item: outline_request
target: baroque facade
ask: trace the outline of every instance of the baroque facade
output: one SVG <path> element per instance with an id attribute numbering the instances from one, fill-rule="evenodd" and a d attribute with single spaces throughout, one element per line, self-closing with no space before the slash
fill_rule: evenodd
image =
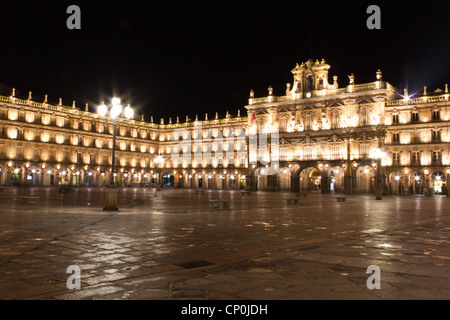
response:
<path id="1" fill-rule="evenodd" d="M 328 74 L 330 66 L 324 62 L 309 60 L 292 69 L 293 79 L 287 86 L 285 96 L 273 96 L 273 89 L 269 86 L 267 96 L 257 98 L 251 90 L 245 116 L 227 114 L 224 119 L 219 117 L 180 121 L 165 123 L 162 118 L 160 123 L 120 119 L 117 124 L 115 184 L 119 186 L 154 186 L 159 178 L 165 187 L 191 188 L 238 189 L 281 191 L 302 191 L 319 190 L 323 193 L 335 192 L 352 193 L 374 193 L 378 187 L 386 194 L 448 194 L 447 182 L 450 177 L 450 108 L 448 87 L 430 92 L 424 91 L 409 97 L 407 90 L 401 93 L 382 78 L 380 69 L 374 75 L 374 82 L 358 84 L 352 73 L 344 86 L 339 86 L 337 75 L 330 84 Z M 96 113 L 70 106 L 57 105 L 32 101 L 31 92 L 26 100 L 15 97 L 14 90 L 10 96 L 0 96 L 0 185 L 69 185 L 93 187 L 107 185 L 111 177 L 111 157 L 113 125 L 111 119 L 101 117 Z M 263 165 L 258 148 L 251 148 L 252 136 L 263 133 L 269 137 L 276 132 L 279 138 L 276 150 L 268 146 Z M 177 155 L 183 154 L 179 162 L 170 156 L 181 143 L 176 133 L 181 131 L 192 139 L 180 150 L 176 150 Z M 268 175 L 263 170 L 275 163 L 277 173 Z M 373 155 L 378 148 L 386 152 L 383 158 L 375 159 Z M 205 161 L 204 155 L 213 153 L 215 161 Z M 154 163 L 158 154 L 166 160 L 161 164 Z M 217 150 L 217 137 L 224 141 Z"/>

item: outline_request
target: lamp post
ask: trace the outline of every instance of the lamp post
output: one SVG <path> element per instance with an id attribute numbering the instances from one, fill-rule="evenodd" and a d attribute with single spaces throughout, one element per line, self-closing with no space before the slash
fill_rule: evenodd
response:
<path id="1" fill-rule="evenodd" d="M 164 163 L 165 161 L 165 159 L 160 155 L 158 155 L 155 159 L 154 161 L 157 166 L 159 170 L 158 171 L 158 178 L 157 187 L 157 191 L 161 191 L 161 181 L 162 183 L 161 170 L 160 165 Z"/>
<path id="2" fill-rule="evenodd" d="M 115 187 L 114 179 L 115 171 L 115 156 L 116 134 L 116 127 L 117 121 L 120 116 L 123 112 L 126 119 L 131 119 L 134 113 L 132 108 L 128 105 L 123 111 L 122 107 L 120 98 L 113 98 L 109 114 L 113 122 L 113 138 L 112 153 L 111 170 L 110 183 L 107 189 L 105 189 L 106 193 L 106 202 L 103 211 L 117 211 L 117 194 L 118 190 Z M 108 108 L 103 102 L 98 108 L 97 112 L 101 117 L 105 117 L 108 112 Z"/>
<path id="3" fill-rule="evenodd" d="M 370 155 L 370 157 L 376 160 L 377 160 L 376 180 L 376 199 L 374 200 L 382 200 L 381 193 L 381 179 L 380 175 L 381 159 L 383 159 L 386 155 L 386 153 L 380 150 L 382 149 L 378 148 L 377 147 Z"/>

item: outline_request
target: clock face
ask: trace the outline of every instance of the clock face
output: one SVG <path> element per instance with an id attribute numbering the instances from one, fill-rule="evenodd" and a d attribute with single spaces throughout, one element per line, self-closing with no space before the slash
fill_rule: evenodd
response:
<path id="1" fill-rule="evenodd" d="M 306 97 L 309 98 L 311 97 L 311 93 L 309 91 L 307 94 L 306 92 Z"/>

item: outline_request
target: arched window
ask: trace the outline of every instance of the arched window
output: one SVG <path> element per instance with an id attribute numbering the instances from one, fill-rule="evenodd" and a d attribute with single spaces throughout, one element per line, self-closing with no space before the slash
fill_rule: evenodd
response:
<path id="1" fill-rule="evenodd" d="M 311 114 L 306 114 L 304 118 L 304 130 L 307 131 L 312 129 L 313 119 L 313 115 Z"/>
<path id="2" fill-rule="evenodd" d="M 280 119 L 280 126 L 279 128 L 280 132 L 286 132 L 287 130 L 287 118 L 284 117 Z"/>
<path id="3" fill-rule="evenodd" d="M 359 119 L 359 125 L 362 126 L 366 126 L 370 124 L 370 120 L 369 119 L 370 113 L 368 109 L 364 107 L 358 107 Z"/>
<path id="4" fill-rule="evenodd" d="M 341 127 L 340 120 L 340 112 L 337 110 L 333 110 L 330 112 L 331 122 L 331 127 L 332 129 L 336 129 Z"/>
<path id="5" fill-rule="evenodd" d="M 314 86 L 313 81 L 313 76 L 314 75 L 310 74 L 306 76 L 306 82 L 305 91 L 312 91 L 314 89 L 313 84 Z"/>

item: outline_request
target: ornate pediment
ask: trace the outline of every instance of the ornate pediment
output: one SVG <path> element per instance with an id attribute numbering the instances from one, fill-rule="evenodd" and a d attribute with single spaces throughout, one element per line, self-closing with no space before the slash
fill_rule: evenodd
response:
<path id="1" fill-rule="evenodd" d="M 345 103 L 343 104 L 348 105 L 352 105 L 356 104 L 356 100 L 354 99 L 347 99 L 342 101 Z"/>
<path id="2" fill-rule="evenodd" d="M 290 141 L 295 142 L 301 144 L 315 144 L 316 142 L 316 140 L 315 139 L 311 139 L 310 135 L 308 134 L 307 134 L 304 139 L 300 139 L 292 140 Z"/>
<path id="3" fill-rule="evenodd" d="M 333 136 L 329 139 L 325 140 L 328 142 L 336 143 L 337 142 L 342 142 L 345 140 L 339 137 L 335 134 L 333 134 Z"/>
<path id="4" fill-rule="evenodd" d="M 354 138 L 355 141 L 372 141 L 377 140 L 377 138 L 372 136 L 367 136 L 367 134 L 368 133 L 364 132 L 359 136 Z"/>

